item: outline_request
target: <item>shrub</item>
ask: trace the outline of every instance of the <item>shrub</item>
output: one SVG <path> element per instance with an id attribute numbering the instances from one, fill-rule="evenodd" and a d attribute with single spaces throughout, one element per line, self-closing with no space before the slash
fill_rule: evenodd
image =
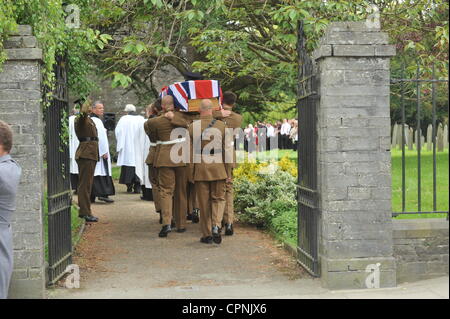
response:
<path id="1" fill-rule="evenodd" d="M 291 210 L 296 208 L 296 179 L 290 174 L 279 169 L 273 174 L 266 174 L 256 173 L 255 178 L 236 178 L 234 183 L 235 191 L 235 210 L 237 211 L 239 220 L 250 224 L 254 224 L 260 226 L 266 226 L 270 225 L 270 220 L 284 211 Z"/>

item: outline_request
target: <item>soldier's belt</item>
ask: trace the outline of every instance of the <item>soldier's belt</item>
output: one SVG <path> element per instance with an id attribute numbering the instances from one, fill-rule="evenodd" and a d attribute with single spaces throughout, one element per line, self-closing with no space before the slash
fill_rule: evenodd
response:
<path id="1" fill-rule="evenodd" d="M 82 137 L 84 138 L 79 138 L 79 141 L 82 142 L 97 141 L 99 140 L 98 137 Z"/>
<path id="2" fill-rule="evenodd" d="M 186 138 L 182 137 L 184 138 L 179 138 L 174 140 L 164 141 L 157 141 L 157 144 L 164 145 L 168 145 L 172 144 L 181 143 L 186 141 Z"/>

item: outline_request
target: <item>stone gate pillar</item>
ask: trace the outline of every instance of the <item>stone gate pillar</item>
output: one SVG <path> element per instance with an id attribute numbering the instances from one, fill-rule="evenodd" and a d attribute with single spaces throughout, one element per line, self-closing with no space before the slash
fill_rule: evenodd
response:
<path id="1" fill-rule="evenodd" d="M 348 289 L 373 287 L 377 285 L 377 271 L 373 270 L 379 265 L 380 287 L 392 287 L 396 285 L 396 275 L 393 251 L 391 203 L 390 113 L 390 57 L 395 56 L 395 47 L 388 44 L 388 35 L 376 27 L 372 28 L 363 22 L 352 22 L 348 23 L 331 23 L 318 48 L 313 55 L 317 63 L 317 71 L 320 78 L 320 105 L 318 111 L 318 154 L 320 206 L 321 216 L 319 234 L 319 251 L 321 263 L 321 275 L 323 286 L 333 289 Z"/>
<path id="2" fill-rule="evenodd" d="M 45 287 L 43 221 L 43 213 L 42 206 L 44 194 L 43 153 L 43 126 L 41 102 L 41 84 L 40 65 L 42 61 L 42 51 L 38 47 L 30 26 L 19 26 L 18 31 L 9 38 L 4 44 L 8 58 L 0 74 L 0 119 L 10 124 L 13 130 L 13 146 L 12 157 L 17 160 L 22 168 L 22 175 L 17 198 L 17 210 L 13 215 L 14 271 L 10 288 L 9 298 L 44 298 Z"/>

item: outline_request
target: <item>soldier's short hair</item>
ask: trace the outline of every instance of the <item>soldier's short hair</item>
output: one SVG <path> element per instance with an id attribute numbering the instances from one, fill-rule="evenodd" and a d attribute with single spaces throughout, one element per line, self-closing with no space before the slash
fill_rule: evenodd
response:
<path id="1" fill-rule="evenodd" d="M 152 105 L 155 110 L 155 111 L 160 112 L 162 109 L 162 103 L 161 98 L 158 98 Z"/>
<path id="2" fill-rule="evenodd" d="M 3 149 L 8 153 L 11 151 L 13 142 L 12 130 L 8 124 L 0 120 L 0 145 L 2 145 Z"/>
<path id="3" fill-rule="evenodd" d="M 232 106 L 236 103 L 237 97 L 237 95 L 231 91 L 227 91 L 223 93 L 223 103 L 228 105 Z"/>

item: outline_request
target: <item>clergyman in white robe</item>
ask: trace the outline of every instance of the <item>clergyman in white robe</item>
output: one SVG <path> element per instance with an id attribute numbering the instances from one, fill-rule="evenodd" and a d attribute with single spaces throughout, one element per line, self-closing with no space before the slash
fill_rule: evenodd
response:
<path id="1" fill-rule="evenodd" d="M 150 140 L 146 133 L 145 132 L 144 125 L 142 125 L 142 134 L 144 134 L 143 142 L 144 142 L 143 151 L 144 149 L 143 156 L 141 162 L 142 162 L 144 175 L 143 180 L 141 180 L 141 184 L 143 195 L 141 199 L 149 201 L 153 201 L 153 192 L 149 174 L 149 168 L 147 164 L 146 165 L 146 160 L 148 156 L 150 148 Z"/>
<path id="2" fill-rule="evenodd" d="M 94 180 L 93 184 L 91 197 L 91 201 L 94 202 L 97 196 L 101 201 L 111 195 L 115 195 L 115 190 L 112 178 L 111 158 L 109 148 L 109 144 L 107 136 L 107 131 L 101 119 L 95 114 L 91 113 L 90 115 L 97 128 L 100 160 L 97 162 L 94 174 Z M 103 158 L 105 154 L 109 155 L 107 159 Z"/>
<path id="3" fill-rule="evenodd" d="M 78 165 L 75 159 L 75 154 L 79 144 L 79 141 L 76 135 L 75 130 L 74 123 L 76 116 L 77 115 L 73 115 L 69 117 L 69 147 L 70 169 L 70 174 L 71 186 L 72 190 L 77 190 L 79 170 L 78 169 Z"/>
<path id="4" fill-rule="evenodd" d="M 127 192 L 140 193 L 141 187 L 141 181 L 144 181 L 144 166 L 142 162 L 144 154 L 144 144 L 146 135 L 143 128 L 145 120 L 143 116 L 137 115 L 135 106 L 130 104 L 126 106 L 125 110 L 128 114 L 120 118 L 115 130 L 117 145 L 116 149 L 118 154 L 117 166 L 121 166 L 121 173 L 119 183 L 127 185 Z"/>

